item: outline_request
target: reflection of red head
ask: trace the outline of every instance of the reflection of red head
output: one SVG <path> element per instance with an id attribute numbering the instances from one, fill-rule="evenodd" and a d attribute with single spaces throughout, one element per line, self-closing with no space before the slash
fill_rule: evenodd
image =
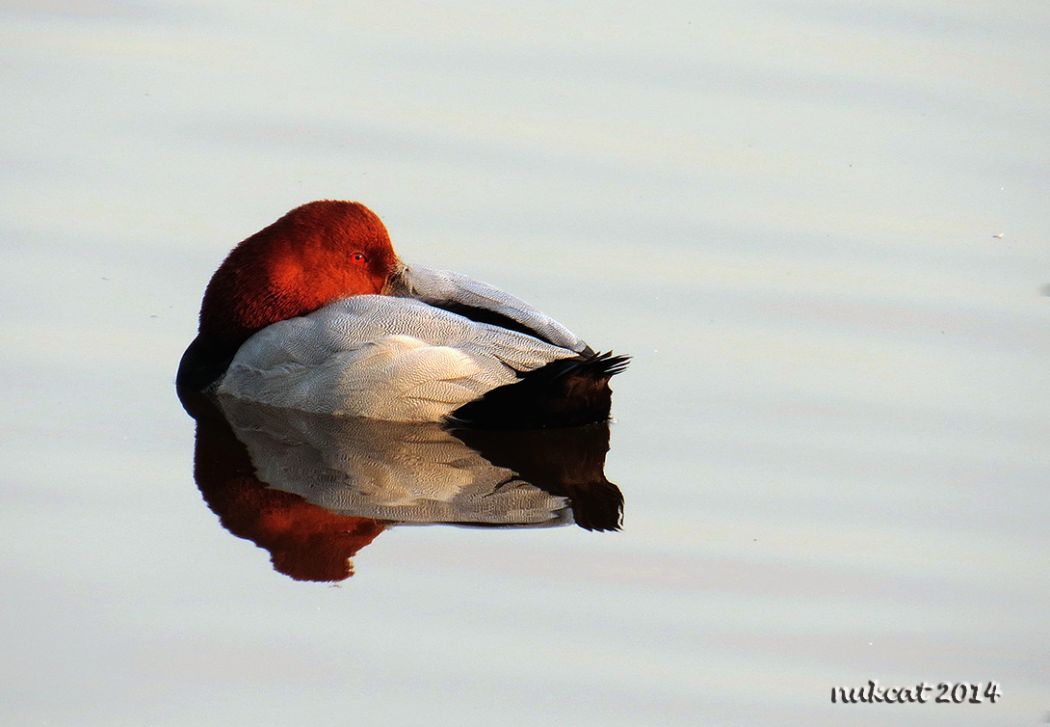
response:
<path id="1" fill-rule="evenodd" d="M 388 524 L 383 521 L 337 514 L 307 502 L 300 496 L 269 488 L 257 479 L 246 450 L 233 434 L 225 420 L 220 417 L 198 417 L 195 457 L 195 477 L 202 494 L 212 511 L 218 515 L 223 526 L 236 536 L 250 540 L 270 552 L 275 569 L 297 580 L 316 581 L 341 581 L 354 574 L 349 559 L 381 533 Z"/>
<path id="2" fill-rule="evenodd" d="M 235 494 L 229 483 L 218 499 L 227 500 L 232 507 L 223 512 L 219 511 L 215 500 L 208 503 L 217 511 L 224 526 L 234 534 L 251 540 L 271 552 L 271 560 L 276 570 L 297 580 L 310 581 L 340 581 L 352 576 L 353 569 L 349 559 L 381 533 L 387 525 L 383 522 L 366 518 L 338 515 L 305 501 L 297 495 L 266 488 L 257 482 L 237 482 Z"/>

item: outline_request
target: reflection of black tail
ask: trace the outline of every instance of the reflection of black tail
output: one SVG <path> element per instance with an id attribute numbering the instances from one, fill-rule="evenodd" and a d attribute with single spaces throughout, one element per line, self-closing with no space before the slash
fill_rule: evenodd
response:
<path id="1" fill-rule="evenodd" d="M 583 484 L 564 485 L 565 496 L 569 499 L 576 524 L 583 529 L 594 531 L 617 531 L 621 529 L 624 500 L 621 490 L 613 483 L 604 480 Z"/>
<path id="2" fill-rule="evenodd" d="M 555 427 L 572 426 L 608 420 L 611 404 L 610 378 L 624 370 L 630 360 L 629 356 L 617 355 L 607 352 L 554 361 L 536 370 L 519 374 L 519 381 L 490 391 L 480 399 L 467 404 L 453 412 L 452 417 L 457 423 L 497 429 Z"/>
<path id="3" fill-rule="evenodd" d="M 512 432 L 459 428 L 452 430 L 453 434 L 495 465 L 512 470 L 522 479 L 552 494 L 568 499 L 576 523 L 584 529 L 598 531 L 620 530 L 624 501 L 620 488 L 606 479 L 603 469 L 610 437 L 608 421 L 586 426 Z"/>

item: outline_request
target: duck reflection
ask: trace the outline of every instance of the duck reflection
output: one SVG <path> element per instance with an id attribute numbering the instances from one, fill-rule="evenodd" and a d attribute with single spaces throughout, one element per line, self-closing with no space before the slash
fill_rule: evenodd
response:
<path id="1" fill-rule="evenodd" d="M 353 575 L 352 557 L 385 530 L 399 524 L 447 524 L 495 527 L 547 527 L 574 524 L 592 531 L 619 530 L 624 499 L 618 487 L 606 479 L 603 470 L 610 434 L 607 423 L 571 428 L 517 432 L 452 429 L 436 424 L 411 424 L 336 417 L 267 407 L 232 399 L 213 399 L 180 391 L 184 406 L 197 422 L 194 475 L 204 499 L 226 529 L 270 551 L 274 569 L 299 581 L 341 581 Z"/>

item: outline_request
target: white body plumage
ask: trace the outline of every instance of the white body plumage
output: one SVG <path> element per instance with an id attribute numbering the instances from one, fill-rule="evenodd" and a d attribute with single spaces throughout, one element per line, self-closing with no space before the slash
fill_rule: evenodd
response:
<path id="1" fill-rule="evenodd" d="M 394 279 L 389 295 L 363 295 L 337 300 L 308 315 L 277 322 L 256 333 L 240 347 L 218 385 L 219 395 L 305 411 L 353 415 L 392 421 L 437 421 L 495 388 L 517 382 L 520 373 L 530 372 L 557 360 L 576 357 L 590 350 L 588 345 L 555 320 L 503 291 L 461 275 L 416 267 L 403 269 Z M 449 305 L 491 311 L 537 333 L 533 335 L 474 320 L 439 307 Z"/>

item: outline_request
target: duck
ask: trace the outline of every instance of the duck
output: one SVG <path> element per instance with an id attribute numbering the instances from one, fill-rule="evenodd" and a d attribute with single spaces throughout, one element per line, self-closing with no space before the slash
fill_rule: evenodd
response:
<path id="1" fill-rule="evenodd" d="M 630 357 L 597 351 L 555 319 L 505 291 L 462 274 L 405 263 L 395 254 L 387 228 L 376 214 L 358 201 L 320 200 L 301 205 L 236 245 L 211 277 L 201 303 L 197 333 L 180 360 L 175 382 L 180 392 L 227 397 L 282 409 L 401 422 L 432 422 L 497 429 L 518 429 L 574 426 L 609 420 L 611 404 L 610 378 L 626 368 Z"/>

